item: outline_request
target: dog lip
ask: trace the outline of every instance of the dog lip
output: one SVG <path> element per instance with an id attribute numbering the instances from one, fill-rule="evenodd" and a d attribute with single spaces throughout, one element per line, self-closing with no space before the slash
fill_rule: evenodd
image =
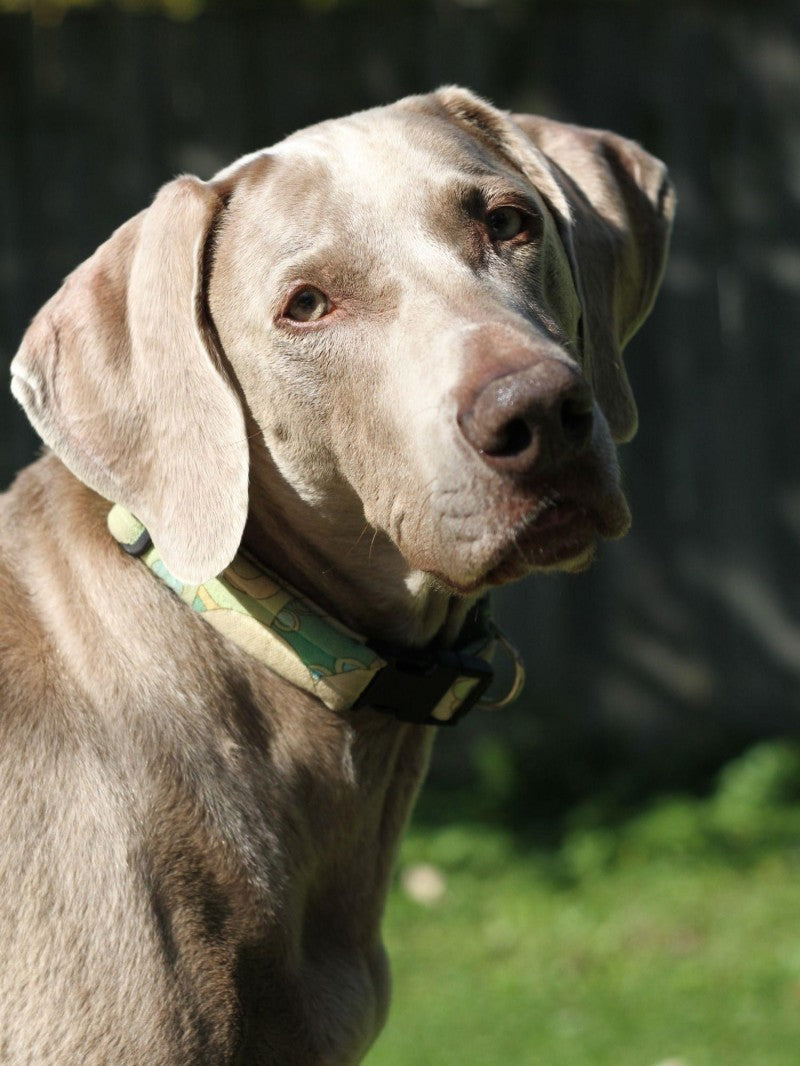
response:
<path id="1" fill-rule="evenodd" d="M 566 560 L 583 551 L 592 543 L 598 532 L 597 518 L 586 509 L 574 503 L 565 501 L 549 505 L 531 522 L 526 522 L 513 538 L 507 550 L 523 554 L 533 566 L 546 565 Z"/>
<path id="2" fill-rule="evenodd" d="M 572 501 L 554 501 L 546 504 L 535 516 L 532 521 L 524 523 L 523 528 L 520 534 L 521 538 L 526 539 L 526 535 L 531 532 L 538 533 L 558 528 L 571 521 L 578 515 L 586 511 Z"/>
<path id="3" fill-rule="evenodd" d="M 587 566 L 593 557 L 597 538 L 611 539 L 623 536 L 630 524 L 630 515 L 622 493 L 601 500 L 595 499 L 580 503 L 573 499 L 562 499 L 549 502 L 517 525 L 487 570 L 485 580 L 487 584 L 496 585 L 519 579 L 534 571 L 562 566 L 570 570 L 578 570 Z"/>

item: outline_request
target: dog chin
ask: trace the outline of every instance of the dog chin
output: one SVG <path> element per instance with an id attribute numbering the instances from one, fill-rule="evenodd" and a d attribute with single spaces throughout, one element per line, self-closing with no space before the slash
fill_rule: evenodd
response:
<path id="1" fill-rule="evenodd" d="M 477 574 L 473 571 L 460 574 L 451 570 L 429 569 L 425 571 L 441 589 L 451 595 L 472 596 L 486 591 L 491 588 L 515 582 L 535 573 L 558 572 L 579 573 L 590 566 L 596 556 L 596 544 L 593 538 L 590 543 L 567 546 L 558 555 L 554 552 L 545 557 L 531 558 L 530 553 L 523 551 L 516 545 L 506 551 L 498 561 L 497 555 Z"/>
<path id="2" fill-rule="evenodd" d="M 587 570 L 596 557 L 596 542 L 594 538 L 588 543 L 571 543 L 563 545 L 558 551 L 548 550 L 539 552 L 532 559 L 529 552 L 518 549 L 489 570 L 484 580 L 486 585 L 494 587 L 513 582 L 535 573 L 563 572 L 578 573 Z"/>

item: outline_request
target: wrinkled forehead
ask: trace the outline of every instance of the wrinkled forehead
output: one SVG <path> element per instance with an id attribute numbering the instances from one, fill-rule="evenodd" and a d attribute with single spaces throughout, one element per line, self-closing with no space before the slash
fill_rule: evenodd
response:
<path id="1" fill-rule="evenodd" d="M 276 147 L 275 151 L 285 157 L 327 164 L 344 185 L 364 198 L 390 199 L 399 207 L 426 189 L 446 186 L 456 180 L 511 178 L 518 181 L 524 176 L 518 166 L 445 117 L 416 110 L 389 107 L 322 124 L 293 135 Z"/>
<path id="2" fill-rule="evenodd" d="M 275 211 L 281 213 L 287 227 L 303 229 L 303 223 L 325 229 L 332 225 L 341 237 L 368 224 L 375 234 L 418 222 L 475 191 L 487 198 L 512 189 L 535 199 L 535 183 L 510 153 L 502 153 L 444 116 L 395 105 L 323 123 L 298 132 L 271 148 L 243 159 L 217 176 L 218 180 L 229 179 L 239 170 L 252 191 L 270 200 Z"/>

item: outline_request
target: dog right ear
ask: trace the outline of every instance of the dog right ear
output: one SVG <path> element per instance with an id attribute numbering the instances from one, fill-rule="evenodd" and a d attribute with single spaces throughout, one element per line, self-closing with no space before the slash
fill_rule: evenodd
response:
<path id="1" fill-rule="evenodd" d="M 605 131 L 583 128 L 531 115 L 511 115 L 512 119 L 547 160 L 567 208 L 557 219 L 583 310 L 583 367 L 596 392 L 615 441 L 626 441 L 635 433 L 637 421 L 636 407 L 622 359 L 622 351 L 651 309 L 663 275 L 675 207 L 675 193 L 664 165 L 634 142 Z"/>
<path id="2" fill-rule="evenodd" d="M 207 246 L 216 216 L 224 205 L 216 188 L 186 176 L 163 187 L 151 207 L 121 227 L 78 269 L 35 317 L 12 364 L 12 390 L 43 439 L 78 478 L 107 499 L 128 509 L 145 524 L 168 569 L 179 579 L 196 585 L 222 571 L 237 551 L 246 519 L 248 503 L 248 451 L 243 411 L 223 368 L 205 308 L 204 276 Z"/>

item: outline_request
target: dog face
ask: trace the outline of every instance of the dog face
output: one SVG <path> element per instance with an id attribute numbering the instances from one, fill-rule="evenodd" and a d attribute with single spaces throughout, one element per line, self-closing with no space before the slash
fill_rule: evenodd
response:
<path id="1" fill-rule="evenodd" d="M 225 169 L 210 184 L 182 178 L 162 190 L 151 208 L 123 228 L 73 275 L 33 324 L 13 365 L 15 392 L 43 436 L 82 480 L 144 520 L 171 571 L 195 582 L 223 569 L 239 545 L 248 509 L 249 430 L 267 445 L 252 484 L 290 494 L 306 512 L 348 528 L 366 522 L 409 571 L 431 575 L 448 589 L 468 593 L 542 569 L 579 569 L 590 561 L 596 538 L 623 535 L 630 519 L 619 484 L 614 445 L 635 431 L 635 410 L 621 360 L 621 349 L 648 312 L 662 273 L 674 200 L 663 167 L 634 144 L 610 135 L 500 112 L 462 90 L 451 89 L 310 128 Z"/>

